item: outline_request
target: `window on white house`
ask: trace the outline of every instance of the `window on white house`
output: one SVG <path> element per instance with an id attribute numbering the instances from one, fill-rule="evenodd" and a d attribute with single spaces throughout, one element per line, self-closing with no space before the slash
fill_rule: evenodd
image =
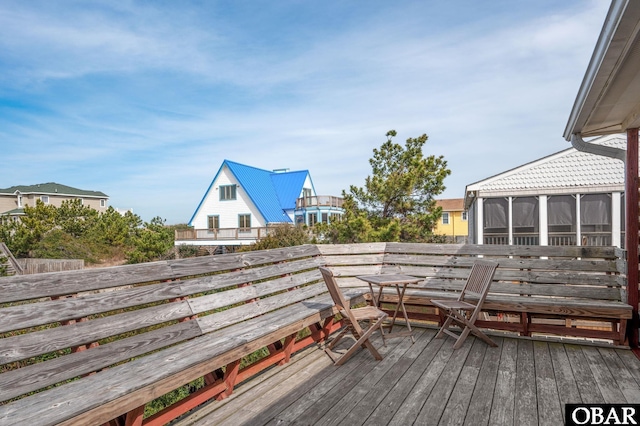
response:
<path id="1" fill-rule="evenodd" d="M 211 231 L 215 230 L 219 230 L 220 227 L 219 222 L 219 215 L 211 215 L 209 216 L 208 217 L 208 230 Z"/>
<path id="2" fill-rule="evenodd" d="M 468 213 L 467 211 L 463 211 L 461 216 L 461 220 L 463 221 L 467 221 L 468 219 Z"/>
<path id="3" fill-rule="evenodd" d="M 229 200 L 235 200 L 236 198 L 236 185 L 220 185 L 219 190 L 220 201 Z"/>
<path id="4" fill-rule="evenodd" d="M 249 214 L 241 214 L 237 217 L 239 217 L 239 223 L 238 227 L 242 230 L 240 231 L 246 232 L 250 231 L 251 225 L 251 215 Z"/>
<path id="5" fill-rule="evenodd" d="M 49 204 L 49 196 L 43 195 L 41 197 L 40 195 L 40 200 L 45 204 Z"/>
<path id="6" fill-rule="evenodd" d="M 442 224 L 444 225 L 448 225 L 449 223 L 450 218 L 449 216 L 449 212 L 445 212 L 443 213 L 442 214 Z"/>

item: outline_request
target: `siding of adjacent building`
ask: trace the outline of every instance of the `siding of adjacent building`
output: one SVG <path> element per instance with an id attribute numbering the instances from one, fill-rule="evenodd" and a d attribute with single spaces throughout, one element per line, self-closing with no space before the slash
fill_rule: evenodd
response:
<path id="1" fill-rule="evenodd" d="M 464 199 L 460 198 L 461 199 L 445 199 L 436 201 L 436 205 L 442 208 L 442 215 L 437 224 L 434 232 L 439 235 L 446 235 L 452 242 L 456 242 L 465 243 L 468 235 L 468 221 L 463 217 L 465 213 L 464 208 Z M 448 223 L 445 222 L 448 217 Z"/>

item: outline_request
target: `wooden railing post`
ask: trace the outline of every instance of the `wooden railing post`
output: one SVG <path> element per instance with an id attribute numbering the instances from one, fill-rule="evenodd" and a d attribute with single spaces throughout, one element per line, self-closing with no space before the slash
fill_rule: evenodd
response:
<path id="1" fill-rule="evenodd" d="M 639 153 L 638 142 L 638 128 L 627 130 L 626 170 L 625 183 L 626 215 L 626 242 L 625 246 L 627 250 L 627 303 L 632 306 L 632 317 L 628 322 L 628 337 L 630 346 L 634 348 L 638 348 L 638 329 L 640 325 L 638 317 L 638 305 L 639 299 L 638 295 L 639 263 L 638 255 L 639 233 L 639 227 L 638 223 L 639 217 L 639 176 L 638 157 Z"/>

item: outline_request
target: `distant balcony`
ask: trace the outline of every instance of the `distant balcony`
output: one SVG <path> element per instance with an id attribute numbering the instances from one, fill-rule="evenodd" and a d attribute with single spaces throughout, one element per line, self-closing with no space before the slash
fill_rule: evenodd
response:
<path id="1" fill-rule="evenodd" d="M 269 230 L 265 227 L 260 227 L 256 228 L 232 228 L 210 229 L 197 229 L 175 230 L 175 241 L 235 241 L 244 240 L 257 241 L 269 234 Z"/>
<path id="2" fill-rule="evenodd" d="M 296 209 L 300 209 L 314 207 L 327 207 L 342 208 L 343 202 L 343 198 L 331 196 L 313 196 L 307 197 L 298 198 L 296 202 Z"/>

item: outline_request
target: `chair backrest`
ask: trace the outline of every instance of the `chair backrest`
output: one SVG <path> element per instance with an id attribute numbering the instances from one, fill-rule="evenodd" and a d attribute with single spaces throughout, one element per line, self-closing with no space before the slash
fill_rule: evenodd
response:
<path id="1" fill-rule="evenodd" d="M 459 300 L 464 300 L 470 297 L 477 300 L 479 304 L 483 303 L 494 276 L 496 270 L 499 265 L 497 262 L 485 260 L 477 260 L 472 267 L 470 274 L 459 298 Z"/>
<path id="2" fill-rule="evenodd" d="M 330 269 L 323 267 L 319 267 L 327 287 L 332 298 L 335 304 L 339 309 L 344 310 L 349 310 L 350 305 L 345 299 L 342 293 L 335 280 L 333 273 Z"/>

